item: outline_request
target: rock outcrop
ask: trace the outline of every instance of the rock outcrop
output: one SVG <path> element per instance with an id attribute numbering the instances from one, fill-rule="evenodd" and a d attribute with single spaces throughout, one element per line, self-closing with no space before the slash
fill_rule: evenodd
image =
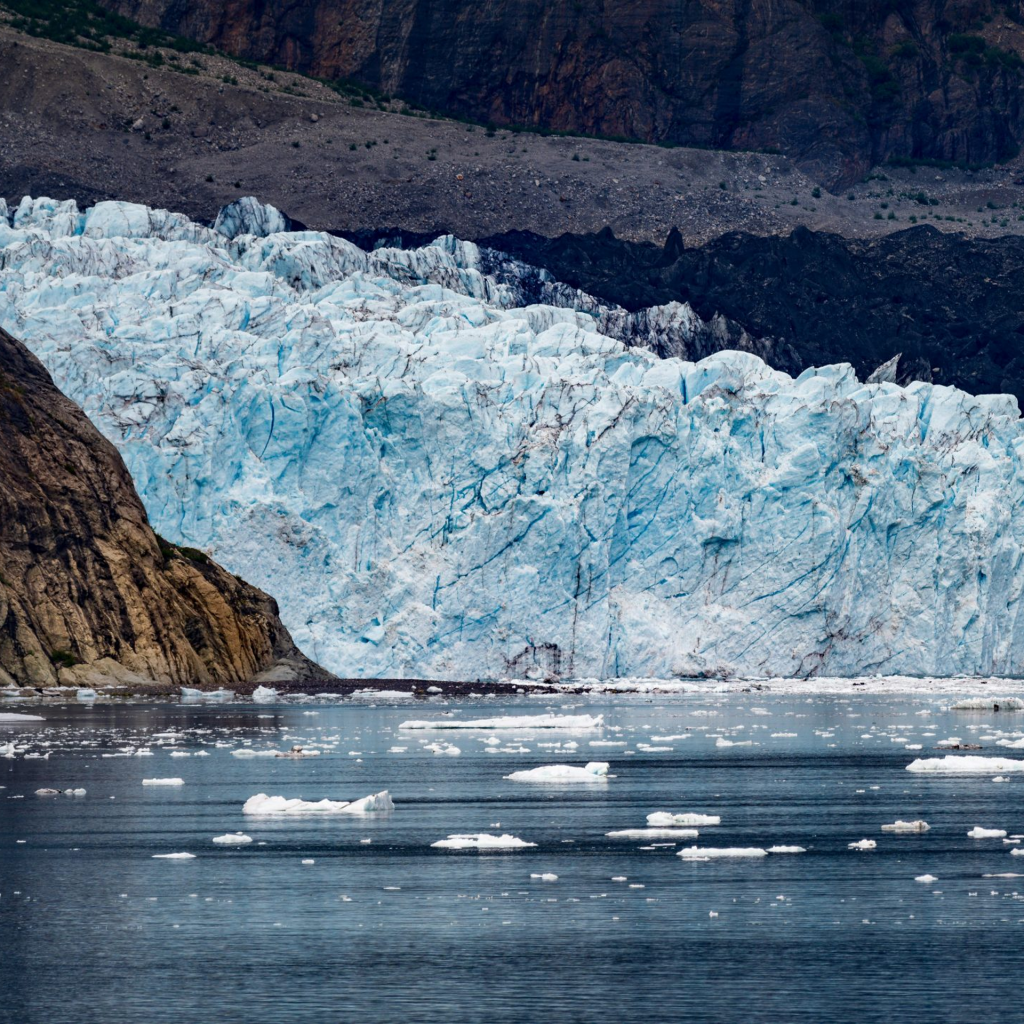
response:
<path id="1" fill-rule="evenodd" d="M 1024 106 L 1021 102 L 1024 30 L 1020 1 L 868 0 L 714 0 L 682 5 L 664 0 L 608 5 L 598 0 L 549 5 L 539 0 L 496 0 L 492 4 L 415 0 L 228 0 L 101 0 L 119 13 L 217 46 L 238 55 L 332 78 L 347 77 L 429 107 L 496 122 L 722 148 L 779 148 L 827 183 L 846 182 L 891 155 L 983 163 L 1013 155 L 1024 136 Z"/>
<path id="2" fill-rule="evenodd" d="M 219 567 L 201 551 L 174 546 L 155 535 L 120 454 L 57 388 L 40 362 L 18 341 L 0 329 L 0 685 L 126 685 L 134 690 L 146 685 L 229 686 L 254 681 L 326 681 L 331 677 L 299 652 L 280 621 L 275 600 Z"/>

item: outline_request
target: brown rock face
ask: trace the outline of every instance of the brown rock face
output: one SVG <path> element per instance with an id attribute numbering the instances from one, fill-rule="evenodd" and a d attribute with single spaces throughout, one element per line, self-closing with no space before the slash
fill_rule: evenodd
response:
<path id="1" fill-rule="evenodd" d="M 269 596 L 231 575 L 199 552 L 178 549 L 156 538 L 120 454 L 55 386 L 42 365 L 22 344 L 0 329 L 0 684 L 42 685 L 152 682 L 196 687 L 229 686 L 260 678 L 281 682 L 332 678 L 296 649 Z"/>
<path id="2" fill-rule="evenodd" d="M 331 78 L 347 77 L 429 107 L 495 122 L 724 148 L 779 148 L 828 184 L 848 181 L 892 155 L 981 163 L 1009 157 L 1024 137 L 1022 102 L 1024 31 L 1021 0 L 697 0 L 637 0 L 628 4 L 586 0 L 552 4 L 542 0 L 494 0 L 485 4 L 443 0 L 101 0 L 122 14 L 220 47 L 237 55 Z"/>

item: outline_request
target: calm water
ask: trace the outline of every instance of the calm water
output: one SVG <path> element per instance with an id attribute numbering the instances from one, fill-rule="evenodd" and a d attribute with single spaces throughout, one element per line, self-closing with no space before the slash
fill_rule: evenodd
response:
<path id="1" fill-rule="evenodd" d="M 904 766 L 950 735 L 969 740 L 1024 728 L 1024 714 L 948 713 L 948 699 L 744 695 L 554 702 L 526 698 L 371 706 L 365 703 L 278 705 L 45 707 L 43 725 L 0 728 L 0 742 L 17 737 L 50 758 L 0 760 L 0 1020 L 23 1024 L 72 1022 L 541 1021 L 624 1022 L 678 1019 L 713 1022 L 942 1021 L 1018 1019 L 1023 879 L 981 877 L 1024 867 L 1001 840 L 971 840 L 964 835 L 974 824 L 1023 832 L 1022 777 L 997 785 L 989 777 L 931 777 L 907 773 Z M 661 840 L 608 840 L 609 830 L 644 826 L 647 813 L 659 810 L 721 814 L 722 826 L 701 829 L 700 846 L 802 845 L 807 854 L 686 864 Z M 399 732 L 399 722 L 452 712 L 468 717 L 547 712 L 604 714 L 606 729 L 593 733 Z M 384 816 L 255 820 L 242 815 L 243 801 L 255 793 L 348 800 L 387 788 L 397 808 Z M 615 778 L 605 784 L 546 786 L 507 782 L 502 775 L 535 765 L 610 760 Z M 535 849 L 492 855 L 430 849 L 450 832 L 509 832 L 537 844 Z M 228 752 L 247 741 L 260 748 L 305 741 L 326 751 L 314 760 L 238 759 Z M 879 826 L 897 819 L 925 818 L 933 827 L 925 835 L 884 835 Z M 255 841 L 242 849 L 215 846 L 211 837 L 240 829 Z M 153 757 L 101 757 L 101 753 L 148 742 Z M 87 788 L 85 797 L 37 797 L 40 786 Z M 439 739 L 459 745 L 461 756 L 434 755 L 422 745 Z M 143 777 L 183 777 L 181 788 L 142 787 Z M 879 841 L 873 852 L 851 852 L 846 844 L 867 837 Z M 178 850 L 197 854 L 190 862 L 151 859 Z M 506 752 L 486 753 L 489 736 L 498 736 Z M 987 741 L 985 754 L 1021 757 Z M 754 746 L 716 747 L 718 736 Z M 575 752 L 540 747 L 574 740 Z M 529 878 L 544 871 L 559 875 L 554 883 Z M 913 881 L 924 872 L 939 876 L 933 885 Z M 172 748 L 210 756 L 172 757 Z M 591 739 L 625 746 L 590 748 Z M 644 753 L 642 743 L 674 748 Z"/>

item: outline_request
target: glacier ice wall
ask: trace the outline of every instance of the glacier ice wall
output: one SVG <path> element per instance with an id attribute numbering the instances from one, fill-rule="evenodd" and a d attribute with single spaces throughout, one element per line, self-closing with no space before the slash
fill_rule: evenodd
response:
<path id="1" fill-rule="evenodd" d="M 236 210 L 226 234 L 162 211 L 109 202 L 82 213 L 73 204 L 27 199 L 0 222 L 0 324 L 25 340 L 124 455 L 159 532 L 202 549 L 278 597 L 284 619 L 305 652 L 342 675 L 488 677 L 556 672 L 563 676 L 1021 673 L 1024 659 L 1023 429 L 1012 396 L 973 396 L 935 385 L 861 384 L 845 364 L 807 372 L 794 380 L 749 355 L 724 352 L 696 363 L 658 358 L 600 333 L 610 311 L 549 281 L 551 305 L 520 305 L 515 280 L 484 275 L 477 247 L 447 237 L 419 250 L 363 250 L 317 232 L 244 234 L 277 223 L 266 211 Z M 685 306 L 648 313 L 643 322 L 673 322 L 684 335 L 697 320 Z"/>

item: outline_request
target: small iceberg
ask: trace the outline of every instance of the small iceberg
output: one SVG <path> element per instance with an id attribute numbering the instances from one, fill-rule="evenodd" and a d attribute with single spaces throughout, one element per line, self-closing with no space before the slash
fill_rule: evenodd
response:
<path id="1" fill-rule="evenodd" d="M 239 832 L 239 833 L 221 835 L 212 838 L 213 843 L 221 845 L 245 845 L 252 842 L 252 838 L 249 836 Z"/>
<path id="2" fill-rule="evenodd" d="M 153 778 L 141 780 L 143 786 L 180 786 L 184 785 L 184 780 L 180 778 Z"/>
<path id="3" fill-rule="evenodd" d="M 480 852 L 506 851 L 534 847 L 538 845 L 509 834 L 496 835 L 487 833 L 449 835 L 446 839 L 437 841 L 431 844 L 432 848 L 456 850 L 474 850 Z"/>
<path id="4" fill-rule="evenodd" d="M 650 828 L 637 828 L 614 831 L 605 833 L 607 838 L 637 839 L 660 838 L 697 838 L 699 834 L 698 830 L 691 828 L 663 828 L 654 827 Z"/>
<path id="5" fill-rule="evenodd" d="M 915 882 L 928 884 L 936 882 L 939 880 L 936 876 L 929 874 L 923 874 L 914 878 Z"/>
<path id="6" fill-rule="evenodd" d="M 784 855 L 807 853 L 806 848 L 796 845 L 775 845 L 767 848 L 767 853 L 775 855 L 782 854 Z"/>
<path id="7" fill-rule="evenodd" d="M 1019 711 L 1024 710 L 1024 700 L 1017 698 L 995 698 L 980 697 L 963 699 L 951 705 L 950 710 L 959 711 Z"/>
<path id="8" fill-rule="evenodd" d="M 327 799 L 316 801 L 307 801 L 297 798 L 288 798 L 281 796 L 271 796 L 261 793 L 250 797 L 243 806 L 243 813 L 253 815 L 357 814 L 362 814 L 392 811 L 394 807 L 389 791 L 385 790 L 353 801 L 334 801 Z"/>
<path id="9" fill-rule="evenodd" d="M 195 855 L 187 852 L 178 852 L 176 853 L 153 855 L 152 859 L 185 860 L 195 859 Z"/>
<path id="10" fill-rule="evenodd" d="M 654 827 L 689 826 L 716 826 L 721 824 L 720 816 L 695 813 L 654 812 L 647 815 L 647 825 Z"/>
<path id="11" fill-rule="evenodd" d="M 553 873 L 531 873 L 529 878 L 549 882 L 553 882 L 558 880 L 558 875 Z"/>
<path id="12" fill-rule="evenodd" d="M 259 703 L 272 701 L 278 698 L 278 689 L 261 685 L 255 688 L 251 696 L 253 701 Z"/>
<path id="13" fill-rule="evenodd" d="M 233 699 L 235 695 L 234 691 L 226 689 L 221 689 L 210 691 L 206 691 L 182 686 L 180 689 L 181 698 L 186 701 L 204 700 L 215 701 L 225 701 Z"/>
<path id="14" fill-rule="evenodd" d="M 1024 771 L 1024 760 L 974 755 L 947 755 L 940 758 L 917 759 L 906 766 L 907 771 L 918 773 L 969 774 L 984 774 L 988 775 Z"/>
<path id="15" fill-rule="evenodd" d="M 26 714 L 8 713 L 4 712 L 0 714 L 0 724 L 18 724 L 26 722 L 41 721 L 46 720 L 41 716 Z"/>
<path id="16" fill-rule="evenodd" d="M 589 762 L 583 767 L 568 765 L 549 765 L 516 772 L 503 777 L 507 780 L 533 782 L 553 782 L 557 783 L 574 782 L 590 783 L 602 782 L 615 777 L 608 774 L 609 762 Z"/>
<path id="17" fill-rule="evenodd" d="M 974 839 L 988 839 L 1005 838 L 1008 831 L 999 829 L 987 829 L 980 826 L 976 826 L 966 833 L 968 837 Z"/>
<path id="18" fill-rule="evenodd" d="M 890 824 L 884 824 L 880 827 L 883 832 L 905 833 L 922 833 L 930 829 L 929 824 L 922 820 L 905 821 L 899 819 Z"/>
<path id="19" fill-rule="evenodd" d="M 457 729 L 502 730 L 558 729 L 576 731 L 588 731 L 603 727 L 603 714 L 593 717 L 588 715 L 566 716 L 548 714 L 546 715 L 512 716 L 467 720 L 452 718 L 429 720 L 413 720 L 402 722 L 398 729 L 409 730 Z"/>
<path id="20" fill-rule="evenodd" d="M 862 840 L 848 844 L 848 849 L 862 851 L 874 850 L 877 846 L 877 842 L 875 840 L 867 839 L 862 839 Z"/>
<path id="21" fill-rule="evenodd" d="M 78 701 L 87 702 L 93 701 L 97 699 L 97 693 L 94 688 L 78 688 L 76 692 L 76 698 Z"/>
<path id="22" fill-rule="evenodd" d="M 762 848 L 744 847 L 714 848 L 693 846 L 679 851 L 676 855 L 685 860 L 705 860 L 735 858 L 760 858 L 768 855 L 768 851 Z"/>

